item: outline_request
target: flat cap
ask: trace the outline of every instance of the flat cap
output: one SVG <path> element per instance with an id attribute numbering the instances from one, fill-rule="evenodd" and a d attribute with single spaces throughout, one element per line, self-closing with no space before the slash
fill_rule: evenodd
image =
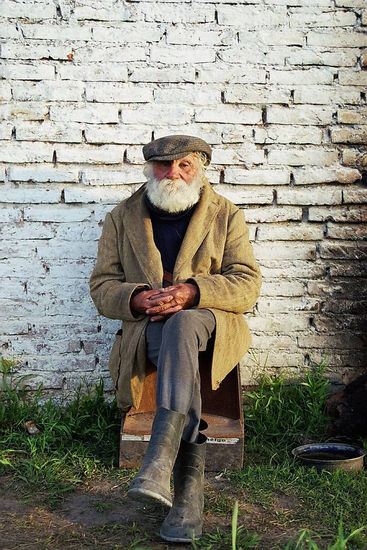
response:
<path id="1" fill-rule="evenodd" d="M 212 151 L 210 145 L 203 140 L 197 137 L 186 135 L 170 135 L 152 141 L 143 147 L 143 153 L 145 161 L 158 161 L 175 160 L 183 157 L 192 152 L 200 152 L 205 154 L 208 160 L 208 165 L 211 160 Z"/>

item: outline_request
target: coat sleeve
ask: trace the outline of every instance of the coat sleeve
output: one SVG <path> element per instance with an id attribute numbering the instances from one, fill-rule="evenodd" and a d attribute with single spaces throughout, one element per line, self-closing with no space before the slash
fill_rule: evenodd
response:
<path id="1" fill-rule="evenodd" d="M 228 220 L 227 233 L 222 259 L 221 272 L 207 275 L 197 275 L 192 277 L 199 288 L 200 298 L 197 308 L 214 308 L 235 313 L 243 313 L 252 307 L 258 298 L 261 284 L 261 276 L 260 271 L 255 261 L 252 247 L 249 241 L 248 230 L 244 217 L 243 211 L 237 209 Z"/>
<path id="2" fill-rule="evenodd" d="M 130 309 L 130 300 L 132 295 L 135 290 L 140 289 L 149 288 L 149 285 L 127 282 L 125 276 L 119 253 L 117 231 L 112 216 L 108 212 L 103 227 L 102 234 L 99 241 L 98 248 L 97 262 L 90 278 L 90 292 L 94 303 L 99 313 L 105 317 L 127 321 L 139 321 L 145 315 L 133 315 Z"/>

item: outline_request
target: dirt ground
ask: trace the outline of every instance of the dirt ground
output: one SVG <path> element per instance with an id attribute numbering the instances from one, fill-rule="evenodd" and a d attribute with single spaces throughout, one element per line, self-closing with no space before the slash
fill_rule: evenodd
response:
<path id="1" fill-rule="evenodd" d="M 118 480 L 104 479 L 96 479 L 81 485 L 79 489 L 66 494 L 61 504 L 53 509 L 44 504 L 44 494 L 32 494 L 23 486 L 15 485 L 10 478 L 0 478 L 0 550 L 32 550 L 107 549 L 126 550 L 135 548 L 154 550 L 180 550 L 191 548 L 191 545 L 162 543 L 158 533 L 166 512 L 161 506 L 150 507 L 130 501 L 126 497 L 126 486 Z M 229 534 L 233 501 L 238 497 L 239 503 L 239 525 L 243 525 L 245 529 L 256 533 L 262 537 L 257 549 L 267 550 L 285 542 L 301 527 L 293 524 L 298 505 L 296 499 L 279 495 L 272 511 L 246 501 L 246 494 L 230 494 L 232 488 L 227 480 L 212 474 L 206 474 L 206 509 L 204 521 L 204 533 L 215 533 L 217 527 Z"/>

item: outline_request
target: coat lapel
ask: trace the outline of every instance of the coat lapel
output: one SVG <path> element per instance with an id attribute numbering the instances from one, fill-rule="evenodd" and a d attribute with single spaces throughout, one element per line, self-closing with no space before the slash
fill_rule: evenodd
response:
<path id="1" fill-rule="evenodd" d="M 143 197 L 145 190 L 145 186 L 142 186 L 137 193 L 132 196 L 127 202 L 124 217 L 124 226 L 137 260 L 146 279 L 153 287 L 161 286 L 163 279 L 163 270 L 160 253 L 154 242 L 152 225 L 149 213 L 144 203 Z"/>
<path id="2" fill-rule="evenodd" d="M 200 200 L 193 214 L 188 227 L 175 264 L 173 278 L 174 282 L 180 279 L 180 272 L 184 267 L 193 257 L 208 233 L 211 226 L 214 220 L 219 207 L 219 203 L 209 183 L 205 181 Z"/>

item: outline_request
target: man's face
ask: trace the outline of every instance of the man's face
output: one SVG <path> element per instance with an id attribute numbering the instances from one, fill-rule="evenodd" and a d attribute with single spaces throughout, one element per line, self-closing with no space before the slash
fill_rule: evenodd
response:
<path id="1" fill-rule="evenodd" d="M 198 158 L 193 152 L 184 157 L 171 161 L 153 161 L 153 175 L 160 181 L 164 179 L 176 180 L 180 179 L 189 185 L 193 181 L 197 174 L 199 165 Z"/>

